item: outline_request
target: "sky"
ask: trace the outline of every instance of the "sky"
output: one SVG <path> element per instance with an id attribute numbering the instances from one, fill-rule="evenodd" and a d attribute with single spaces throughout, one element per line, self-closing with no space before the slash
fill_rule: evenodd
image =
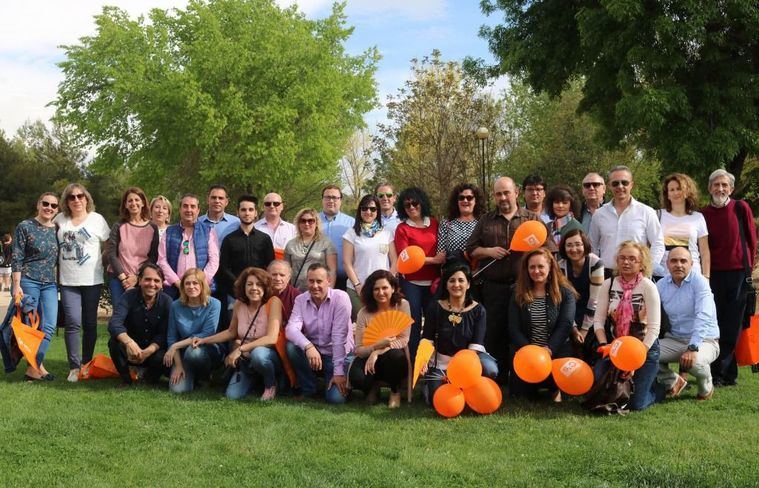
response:
<path id="1" fill-rule="evenodd" d="M 63 78 L 56 64 L 65 58 L 60 45 L 75 44 L 80 37 L 95 34 L 93 16 L 101 12 L 103 5 L 116 5 L 135 17 L 154 8 L 183 8 L 187 2 L 176 0 L 116 0 L 106 1 L 84 0 L 3 0 L 0 4 L 0 129 L 10 138 L 24 122 L 40 119 L 46 122 L 54 112 L 49 104 L 55 97 L 58 84 Z M 486 17 L 479 11 L 479 0 L 348 0 L 346 11 L 348 23 L 356 29 L 345 47 L 352 55 L 376 45 L 382 56 L 376 76 L 380 100 L 384 104 L 388 94 L 394 94 L 410 76 L 410 60 L 430 54 L 434 48 L 440 50 L 444 60 L 460 60 L 469 55 L 492 61 L 486 42 L 477 36 L 480 25 L 498 20 Z M 276 0 L 282 7 L 295 3 L 310 19 L 328 16 L 333 0 Z M 386 121 L 384 107 L 380 106 L 365 117 L 371 131 L 378 122 Z"/>

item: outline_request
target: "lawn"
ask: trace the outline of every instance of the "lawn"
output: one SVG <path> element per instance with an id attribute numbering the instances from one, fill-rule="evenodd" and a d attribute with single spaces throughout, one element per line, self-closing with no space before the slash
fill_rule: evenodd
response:
<path id="1" fill-rule="evenodd" d="M 468 415 L 445 421 L 419 402 L 391 412 L 383 405 L 367 407 L 359 396 L 345 406 L 333 407 L 314 401 L 299 403 L 285 398 L 266 405 L 253 398 L 239 403 L 225 400 L 221 389 L 207 387 L 182 398 L 169 393 L 166 386 L 117 389 L 115 380 L 100 380 L 69 384 L 64 380 L 67 372 L 63 337 L 55 337 L 46 365 L 59 379 L 49 384 L 24 384 L 21 371 L 0 379 L 0 438 L 5 446 L 0 462 L 3 486 L 278 486 L 564 486 L 668 486 L 759 486 L 759 377 L 743 367 L 737 388 L 719 389 L 710 402 L 695 402 L 695 389 L 688 389 L 681 398 L 626 417 L 599 417 L 587 415 L 575 400 L 560 404 L 505 401 L 502 410 L 491 416 Z M 105 331 L 102 327 L 97 350 L 106 351 Z"/>

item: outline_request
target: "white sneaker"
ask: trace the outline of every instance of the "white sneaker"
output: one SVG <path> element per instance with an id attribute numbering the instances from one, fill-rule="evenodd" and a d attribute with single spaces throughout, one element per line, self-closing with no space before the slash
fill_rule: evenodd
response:
<path id="1" fill-rule="evenodd" d="M 78 377 L 80 370 L 78 369 L 71 369 L 66 380 L 69 382 L 75 383 L 78 382 Z"/>

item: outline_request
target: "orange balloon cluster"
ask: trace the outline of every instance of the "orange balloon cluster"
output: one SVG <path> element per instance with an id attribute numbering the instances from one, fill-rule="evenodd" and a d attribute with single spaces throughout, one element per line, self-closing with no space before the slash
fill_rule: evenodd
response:
<path id="1" fill-rule="evenodd" d="M 436 411 L 441 415 L 447 418 L 455 417 L 463 411 L 465 404 L 465 399 L 463 391 L 451 383 L 440 386 L 436 391 L 433 398 L 433 405 Z"/>
<path id="2" fill-rule="evenodd" d="M 647 348 L 640 340 L 632 336 L 623 336 L 616 339 L 610 344 L 609 355 L 612 363 L 621 371 L 633 371 L 639 369 L 645 362 L 647 354 Z"/>
<path id="3" fill-rule="evenodd" d="M 561 391 L 570 395 L 582 395 L 586 393 L 591 389 L 594 379 L 593 371 L 588 364 L 581 360 L 576 358 L 560 358 L 552 361 L 552 372 L 553 378 L 556 384 Z"/>
<path id="4" fill-rule="evenodd" d="M 500 388 L 492 379 L 482 376 L 482 366 L 476 352 L 472 350 L 462 350 L 454 355 L 447 368 L 447 376 L 450 383 L 443 385 L 437 389 L 433 398 L 433 405 L 439 414 L 448 418 L 457 416 L 463 411 L 465 402 L 473 411 L 482 414 L 489 414 L 495 412 L 500 406 L 502 402 L 502 394 Z"/>
<path id="5" fill-rule="evenodd" d="M 424 251 L 418 246 L 413 245 L 406 248 L 398 254 L 397 267 L 398 271 L 402 274 L 410 274 L 416 272 L 424 266 L 425 256 L 426 258 Z"/>
<path id="6" fill-rule="evenodd" d="M 474 385 L 477 380 L 482 376 L 482 367 L 476 352 L 472 350 L 462 350 L 455 354 L 449 363 L 447 370 L 447 376 L 450 383 L 463 390 Z"/>
<path id="7" fill-rule="evenodd" d="M 535 345 L 527 345 L 519 349 L 515 354 L 513 363 L 515 372 L 519 378 L 528 383 L 539 383 L 548 378 L 551 373 L 552 367 L 551 358 L 549 353 L 545 348 Z"/>
<path id="8" fill-rule="evenodd" d="M 500 406 L 502 402 L 502 393 L 500 388 L 496 382 L 487 377 L 480 376 L 473 385 L 463 390 L 466 403 L 472 410 L 480 414 L 490 414 L 496 411 Z"/>
<path id="9" fill-rule="evenodd" d="M 534 221 L 530 220 L 522 223 L 516 230 L 512 238 L 509 248 L 513 251 L 527 252 L 541 247 L 547 238 L 547 227 L 540 221 Z"/>

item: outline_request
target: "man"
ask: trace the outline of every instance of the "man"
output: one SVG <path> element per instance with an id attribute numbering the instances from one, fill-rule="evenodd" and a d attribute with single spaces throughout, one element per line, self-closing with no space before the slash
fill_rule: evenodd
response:
<path id="1" fill-rule="evenodd" d="M 275 256 L 280 259 L 284 256 L 284 249 L 287 243 L 296 236 L 296 226 L 283 220 L 281 216 L 284 209 L 284 203 L 282 197 L 276 193 L 269 193 L 264 198 L 264 218 L 258 220 L 255 224 L 256 229 L 267 234 L 271 239 L 275 252 Z"/>
<path id="2" fill-rule="evenodd" d="M 591 222 L 589 238 L 593 252 L 600 257 L 605 267 L 606 278 L 611 278 L 616 261 L 616 253 L 618 245 L 624 241 L 630 240 L 650 247 L 655 276 L 661 276 L 665 274 L 660 264 L 665 251 L 662 228 L 655 211 L 650 207 L 634 199 L 631 194 L 634 184 L 630 169 L 625 166 L 615 166 L 609 173 L 608 177 L 613 193 L 613 198 L 609 203 L 602 206 L 596 211 Z"/>
<path id="3" fill-rule="evenodd" d="M 549 216 L 547 211 L 543 205 L 546 194 L 546 187 L 544 179 L 538 175 L 530 175 L 523 180 L 522 186 L 524 193 L 525 209 L 538 215 L 545 224 L 552 220 Z"/>
<path id="4" fill-rule="evenodd" d="M 112 316 L 108 324 L 108 330 L 111 336 L 108 345 L 111 358 L 122 379 L 123 385 L 128 386 L 132 384 L 129 365 L 145 369 L 145 378 L 151 382 L 157 382 L 161 375 L 167 374 L 168 369 L 163 366 L 163 359 L 166 349 L 166 337 L 171 299 L 168 295 L 162 292 L 163 275 L 160 268 L 155 264 L 147 262 L 140 266 L 138 273 L 138 287 L 127 290 L 114 308 Z"/>
<path id="5" fill-rule="evenodd" d="M 720 335 L 720 352 L 718 358 L 711 365 L 715 386 L 730 386 L 736 384 L 738 371 L 734 354 L 736 343 L 742 327 L 749 287 L 753 285 L 750 278 L 757 249 L 756 229 L 752 210 L 745 201 L 730 199 L 734 189 L 735 179 L 733 175 L 719 168 L 709 176 L 709 191 L 711 195 L 711 203 L 702 209 L 709 234 L 708 240 L 711 257 L 710 283 L 715 299 Z"/>
<path id="6" fill-rule="evenodd" d="M 495 180 L 493 193 L 498 208 L 487 213 L 479 220 L 466 245 L 466 251 L 472 258 L 479 260 L 480 276 L 483 281 L 480 292 L 483 305 L 487 311 L 487 326 L 485 340 L 485 348 L 501 364 L 505 364 L 508 357 L 508 346 L 507 325 L 511 288 L 517 277 L 522 252 L 511 252 L 509 248 L 512 236 L 520 225 L 529 220 L 539 220 L 538 215 L 518 206 L 517 199 L 520 191 L 510 177 L 502 177 Z M 506 373 L 502 373 L 499 378 L 499 382 L 506 384 Z M 552 239 L 547 239 L 546 245 L 556 247 Z M 501 368 L 502 372 L 508 371 L 508 368 Z"/>
<path id="7" fill-rule="evenodd" d="M 229 202 L 228 193 L 225 187 L 219 184 L 210 186 L 207 198 L 207 203 L 208 207 L 207 214 L 200 217 L 199 222 L 210 225 L 216 232 L 218 245 L 221 246 L 225 237 L 236 229 L 239 224 L 239 219 L 233 215 L 224 212 Z"/>
<path id="8" fill-rule="evenodd" d="M 199 268 L 203 270 L 209 285 L 213 286 L 213 278 L 218 270 L 219 262 L 219 245 L 215 230 L 207 223 L 198 222 L 199 208 L 199 200 L 197 196 L 192 194 L 185 194 L 180 201 L 180 223 L 169 226 L 160 241 L 158 263 L 164 275 L 164 291 L 174 299 L 178 298 L 181 277 L 188 268 Z"/>
<path id="9" fill-rule="evenodd" d="M 345 214 L 340 212 L 342 200 L 342 193 L 339 187 L 332 185 L 328 185 L 322 191 L 322 210 L 319 215 L 322 225 L 322 230 L 331 240 L 337 251 L 337 271 L 335 287 L 341 290 L 345 290 L 347 277 L 343 268 L 342 254 L 343 252 L 343 241 L 342 237 L 347 230 L 353 227 L 355 219 Z"/>
<path id="10" fill-rule="evenodd" d="M 346 292 L 329 288 L 329 271 L 322 263 L 313 263 L 307 270 L 308 292 L 295 297 L 294 307 L 286 328 L 287 346 L 287 354 L 295 370 L 302 395 L 309 397 L 316 394 L 317 372 L 321 371 L 326 385 L 325 399 L 329 403 L 336 404 L 345 403 L 347 391 L 346 384 L 345 359 L 348 353 L 352 352 L 354 344 L 350 318 L 351 310 L 350 300 Z"/>
<path id="11" fill-rule="evenodd" d="M 590 233 L 590 227 L 593 216 L 600 206 L 605 203 L 605 196 L 606 188 L 604 180 L 598 173 L 591 172 L 584 177 L 582 183 L 582 192 L 584 199 L 579 217 L 578 218 L 586 235 Z"/>
<path id="12" fill-rule="evenodd" d="M 675 247 L 669 253 L 667 263 L 669 274 L 657 282 L 663 310 L 669 320 L 671 328 L 660 341 L 660 364 L 658 383 L 664 386 L 670 396 L 677 397 L 687 384 L 685 379 L 671 370 L 667 365 L 671 362 L 679 362 L 681 371 L 688 371 L 696 378 L 698 387 L 698 400 L 707 400 L 713 396 L 712 374 L 709 366 L 719 355 L 719 330 L 715 305 L 708 280 L 697 272 L 692 272 L 693 261 L 689 250 L 684 247 Z"/>
<path id="13" fill-rule="evenodd" d="M 300 290 L 293 286 L 290 282 L 292 273 L 292 269 L 288 261 L 282 260 L 274 260 L 269 265 L 267 269 L 272 281 L 273 295 L 277 296 L 282 303 L 282 323 L 286 325 L 293 309 L 295 298 L 301 294 Z"/>
<path id="14" fill-rule="evenodd" d="M 378 184 L 375 188 L 375 194 L 380 203 L 380 209 L 382 226 L 394 235 L 396 228 L 400 222 L 397 211 L 395 207 L 397 196 L 392 185 L 386 182 Z"/>

